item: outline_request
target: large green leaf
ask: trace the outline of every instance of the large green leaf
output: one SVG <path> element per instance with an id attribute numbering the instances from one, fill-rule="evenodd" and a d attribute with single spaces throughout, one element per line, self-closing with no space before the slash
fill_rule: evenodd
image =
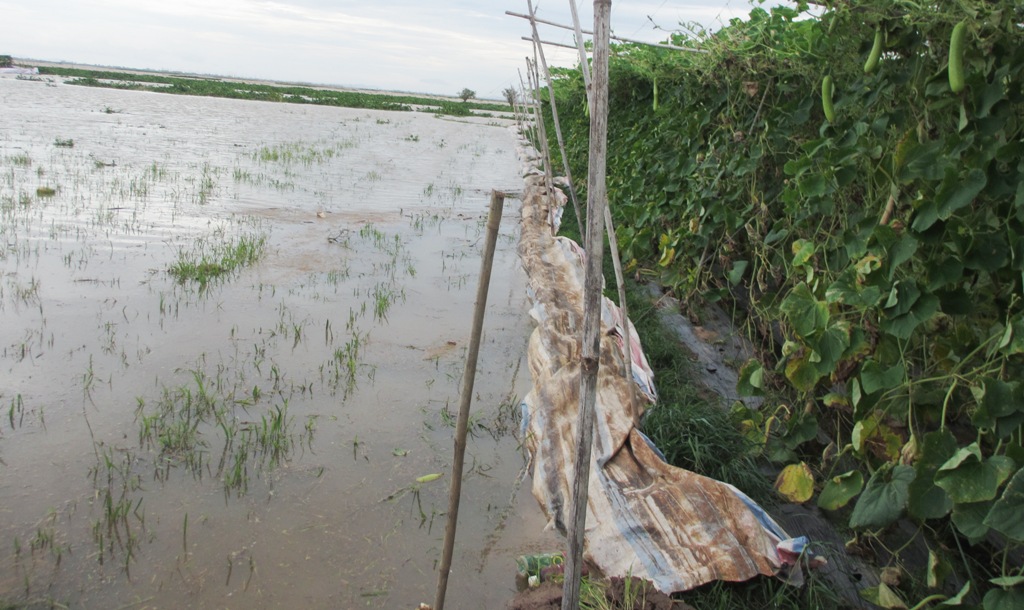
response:
<path id="1" fill-rule="evenodd" d="M 908 514 L 921 520 L 942 518 L 948 514 L 952 508 L 953 504 L 945 490 L 935 485 L 931 477 L 919 474 L 909 487 Z"/>
<path id="2" fill-rule="evenodd" d="M 863 476 L 859 470 L 853 470 L 829 479 L 819 495 L 817 502 L 818 506 L 826 510 L 836 510 L 844 506 L 860 492 L 864 484 Z"/>
<path id="3" fill-rule="evenodd" d="M 917 475 L 909 490 L 908 514 L 920 519 L 929 519 L 940 518 L 948 514 L 952 507 L 952 503 L 946 491 L 934 484 L 934 475 L 943 464 L 956 454 L 958 447 L 955 437 L 947 429 L 925 433 L 919 446 L 919 455 L 914 465 Z"/>
<path id="4" fill-rule="evenodd" d="M 959 175 L 951 179 L 948 173 L 935 197 L 939 219 L 946 220 L 956 211 L 970 204 L 987 184 L 987 176 L 982 169 L 975 167 L 969 170 L 966 175 Z"/>
<path id="5" fill-rule="evenodd" d="M 1019 610 L 1024 607 L 1024 589 L 1020 588 L 1015 588 L 1011 589 L 991 589 L 985 596 L 983 600 L 983 606 L 984 610 Z"/>
<path id="6" fill-rule="evenodd" d="M 883 319 L 880 325 L 882 330 L 900 339 L 908 339 L 916 328 L 922 323 L 926 321 L 939 310 L 940 304 L 938 297 L 933 294 L 922 294 L 912 305 L 907 313 L 890 318 Z"/>
<path id="7" fill-rule="evenodd" d="M 961 449 L 937 470 L 934 483 L 945 490 L 953 502 L 957 504 L 983 502 L 995 498 L 999 487 L 1014 471 L 1015 465 L 1012 459 L 1001 455 L 993 456 L 983 460 L 979 446 L 976 442 Z"/>
<path id="8" fill-rule="evenodd" d="M 1024 467 L 1015 473 L 1005 489 L 1001 497 L 997 500 L 984 520 L 984 524 L 1019 542 L 1024 542 Z"/>
<path id="9" fill-rule="evenodd" d="M 942 180 L 933 198 L 929 199 L 917 210 L 911 227 L 918 232 L 923 232 L 931 228 L 933 224 L 939 220 L 948 220 L 954 212 L 970 204 L 986 185 L 987 179 L 984 171 L 976 167 L 971 169 L 964 175 L 951 166 L 947 166 L 944 171 Z"/>
<path id="10" fill-rule="evenodd" d="M 1008 245 L 1002 233 L 998 232 L 992 232 L 985 234 L 977 234 L 971 247 L 964 257 L 964 264 L 967 269 L 986 271 L 990 273 L 995 272 L 1004 267 L 1011 253 Z"/>
<path id="11" fill-rule="evenodd" d="M 864 393 L 872 394 L 880 390 L 888 390 L 896 387 L 904 381 L 905 371 L 902 362 L 884 367 L 875 360 L 868 360 L 861 366 L 861 387 Z"/>
<path id="12" fill-rule="evenodd" d="M 946 158 L 941 155 L 943 146 L 942 141 L 931 141 L 918 144 L 912 144 L 903 150 L 901 167 L 896 168 L 900 171 L 900 180 L 905 183 L 918 179 L 935 180 L 942 177 L 946 162 Z"/>
<path id="13" fill-rule="evenodd" d="M 826 194 L 832 190 L 827 179 L 824 175 L 817 173 L 802 176 L 797 182 L 800 193 L 805 197 L 817 197 Z"/>
<path id="14" fill-rule="evenodd" d="M 850 518 L 849 526 L 856 529 L 879 528 L 887 526 L 896 520 L 905 508 L 909 494 L 909 485 L 914 479 L 915 473 L 912 467 L 901 464 L 894 466 L 886 464 L 874 473 L 868 482 L 864 491 L 858 499 Z"/>
<path id="15" fill-rule="evenodd" d="M 928 263 L 927 272 L 928 281 L 927 286 L 929 290 L 935 290 L 942 287 L 959 282 L 963 276 L 964 266 L 961 260 L 954 256 L 947 256 L 940 259 L 933 259 Z"/>
<path id="16" fill-rule="evenodd" d="M 983 523 L 993 504 L 992 500 L 976 503 L 954 504 L 951 517 L 954 524 L 961 533 L 973 544 L 985 537 L 989 531 L 989 527 Z"/>
<path id="17" fill-rule="evenodd" d="M 791 357 L 787 362 L 785 368 L 785 375 L 795 388 L 803 392 L 809 392 L 813 390 L 821 376 L 819 369 L 815 362 L 810 362 L 811 352 L 805 351 L 802 355 Z"/>
<path id="18" fill-rule="evenodd" d="M 1024 412 L 1024 398 L 1018 381 L 1006 382 L 993 378 L 987 377 L 981 379 L 981 384 L 973 387 L 972 392 L 979 406 L 972 417 L 972 422 L 976 427 L 992 429 L 996 427 L 998 419 L 1007 417 L 1019 412 Z"/>
<path id="19" fill-rule="evenodd" d="M 887 300 L 884 306 L 886 316 L 893 318 L 904 314 L 910 311 L 913 306 L 921 296 L 921 291 L 914 282 L 903 281 L 899 281 L 892 286 Z"/>
<path id="20" fill-rule="evenodd" d="M 911 259 L 916 252 L 918 247 L 918 242 L 911 233 L 907 233 L 889 248 L 888 273 L 888 279 L 892 279 L 897 268 L 905 262 Z"/>
<path id="21" fill-rule="evenodd" d="M 882 290 L 876 285 L 872 284 L 864 285 L 856 281 L 856 272 L 849 270 L 836 279 L 826 290 L 825 296 L 828 303 L 835 303 L 839 302 L 857 308 L 868 308 L 876 306 L 882 297 Z"/>
<path id="22" fill-rule="evenodd" d="M 806 337 L 825 327 L 828 321 L 829 316 L 826 303 L 817 300 L 811 292 L 809 287 L 804 283 L 799 283 L 780 304 L 780 310 L 784 313 L 796 332 L 801 336 Z"/>
<path id="23" fill-rule="evenodd" d="M 850 345 L 850 327 L 848 323 L 842 321 L 829 324 L 819 336 L 808 341 L 820 358 L 817 364 L 820 375 L 825 376 L 832 372 L 844 353 Z"/>

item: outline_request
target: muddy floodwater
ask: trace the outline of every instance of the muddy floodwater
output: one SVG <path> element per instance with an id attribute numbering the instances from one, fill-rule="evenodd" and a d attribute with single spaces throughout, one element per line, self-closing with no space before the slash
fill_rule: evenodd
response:
<path id="1" fill-rule="evenodd" d="M 0 603 L 89 608 L 410 608 L 433 599 L 444 531 L 453 433 L 491 189 L 522 189 L 507 119 L 451 119 L 420 112 L 382 112 L 98 89 L 0 77 Z M 452 608 L 500 608 L 514 593 L 514 556 L 546 549 L 543 517 L 519 476 L 524 465 L 515 436 L 517 404 L 530 383 L 524 357 L 530 327 L 521 268 L 515 252 L 519 201 L 509 198 L 501 225 L 473 405 L 456 551 L 447 600 Z M 211 269 L 244 251 L 253 255 L 234 270 L 203 282 L 170 272 L 184 266 Z"/>

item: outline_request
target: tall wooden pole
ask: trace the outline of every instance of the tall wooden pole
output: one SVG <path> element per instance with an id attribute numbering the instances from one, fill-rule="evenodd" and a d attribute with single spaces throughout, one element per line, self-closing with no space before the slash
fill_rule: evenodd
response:
<path id="1" fill-rule="evenodd" d="M 552 116 L 556 137 L 563 163 L 563 168 L 568 184 L 571 199 L 577 220 L 578 229 L 581 235 L 584 235 L 583 217 L 571 173 L 565 147 L 558 114 L 554 90 L 544 51 L 540 39 L 535 19 L 535 11 L 531 0 L 527 0 L 534 43 L 543 71 L 548 90 Z"/>
<path id="2" fill-rule="evenodd" d="M 624 368 L 627 380 L 629 380 L 630 396 L 635 399 L 636 394 L 633 382 L 631 353 L 631 335 L 624 282 L 624 275 L 613 222 L 612 222 L 610 206 L 605 206 L 604 215 L 615 274 L 619 299 L 619 305 L 623 320 L 623 350 Z M 574 0 L 569 0 L 576 37 L 577 47 L 580 59 L 580 66 L 583 77 L 589 105 L 593 106 L 591 79 L 591 71 L 582 36 L 582 29 Z"/>
<path id="3" fill-rule="evenodd" d="M 606 182 L 607 119 L 608 111 L 608 68 L 611 0 L 594 0 L 594 56 L 589 159 L 584 310 L 579 413 L 577 423 L 577 452 L 575 458 L 572 492 L 572 519 L 569 525 L 569 549 L 565 571 L 562 610 L 577 610 L 579 603 L 580 584 L 594 423 L 594 408 L 600 350 L 600 331 L 604 226 L 607 193 Z"/>
<path id="4" fill-rule="evenodd" d="M 434 610 L 443 610 L 450 568 L 452 560 L 460 499 L 468 423 L 487 298 L 496 242 L 504 200 L 504 193 L 492 190 L 479 282 L 462 386 L 454 444 L 454 453 L 449 494 L 449 505 L 442 560 L 439 573 L 434 606 Z"/>

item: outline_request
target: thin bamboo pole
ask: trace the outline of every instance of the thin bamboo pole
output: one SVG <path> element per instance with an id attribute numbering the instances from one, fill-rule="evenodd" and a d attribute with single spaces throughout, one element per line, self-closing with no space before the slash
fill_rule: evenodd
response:
<path id="1" fill-rule="evenodd" d="M 618 41 L 680 51 L 703 53 L 709 52 L 704 49 L 697 49 L 673 45 L 666 43 L 655 43 L 613 35 L 610 35 L 610 38 Z M 540 23 L 562 29 L 571 30 L 573 27 L 538 18 L 535 20 Z M 525 19 L 529 19 L 529 16 L 511 11 L 506 11 L 505 14 L 511 16 Z M 583 29 L 581 32 L 592 36 L 593 32 Z M 579 32 L 577 36 L 579 39 Z"/>
<path id="2" fill-rule="evenodd" d="M 504 193 L 492 189 L 481 269 L 470 340 L 466 360 L 454 444 L 454 452 L 449 494 L 449 505 L 443 551 L 434 605 L 434 610 L 443 610 L 450 568 L 452 560 L 459 508 L 469 414 L 475 378 L 484 317 L 496 242 L 504 200 Z"/>
<path id="3" fill-rule="evenodd" d="M 571 173 L 569 165 L 558 115 L 554 89 L 542 45 L 539 36 L 535 21 L 531 20 L 534 44 L 540 60 L 547 86 L 553 122 L 557 140 L 563 164 L 563 168 L 568 184 L 571 199 L 574 209 L 580 235 L 584 235 L 583 217 Z M 531 16 L 536 16 L 532 0 L 527 0 L 528 8 Z"/>
<path id="4" fill-rule="evenodd" d="M 565 570 L 562 610 L 577 610 L 579 603 L 580 584 L 594 423 L 597 377 L 599 368 L 604 216 L 607 195 L 606 180 L 607 125 L 608 105 L 608 67 L 611 0 L 594 0 L 594 86 L 591 111 L 585 282 L 584 287 L 584 322 L 581 365 L 580 400 L 576 439 L 577 443 L 572 490 L 572 518 L 569 525 L 569 548 Z"/>
<path id="5" fill-rule="evenodd" d="M 580 66 L 583 77 L 589 105 L 592 102 L 591 89 L 591 68 L 586 53 L 583 38 L 583 34 L 575 0 L 567 0 L 569 1 L 577 48 L 580 59 Z"/>
<path id="6" fill-rule="evenodd" d="M 575 50 L 577 46 L 551 41 L 541 40 L 540 42 L 545 45 L 560 47 Z M 533 42 L 535 40 L 531 37 L 523 36 L 520 38 L 525 41 Z"/>

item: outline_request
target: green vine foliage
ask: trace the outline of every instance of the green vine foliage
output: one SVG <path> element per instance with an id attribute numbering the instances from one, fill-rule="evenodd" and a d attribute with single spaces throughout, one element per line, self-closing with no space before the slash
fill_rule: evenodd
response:
<path id="1" fill-rule="evenodd" d="M 933 551 L 962 567 L 973 561 L 973 593 L 988 608 L 1024 606 L 1020 559 L 1024 533 L 1024 196 L 1024 2 L 1020 0 L 835 0 L 824 7 L 754 9 L 749 18 L 712 33 L 672 37 L 671 43 L 705 50 L 689 53 L 629 45 L 615 47 L 611 62 L 607 190 L 625 263 L 685 298 L 732 303 L 764 347 L 741 371 L 740 391 L 782 398 L 758 412 L 738 407 L 733 414 L 773 461 L 784 463 L 812 463 L 820 505 L 845 519 L 852 529 L 874 536 L 902 517 L 933 533 Z M 584 88 L 577 70 L 556 73 L 557 99 L 575 176 L 586 176 L 588 119 Z M 963 48 L 950 48 L 953 28 L 964 21 Z M 950 61 L 965 80 L 959 94 L 950 86 Z M 868 61 L 878 31 L 883 42 L 877 64 Z M 831 91 L 823 92 L 824 77 L 831 76 Z"/>

